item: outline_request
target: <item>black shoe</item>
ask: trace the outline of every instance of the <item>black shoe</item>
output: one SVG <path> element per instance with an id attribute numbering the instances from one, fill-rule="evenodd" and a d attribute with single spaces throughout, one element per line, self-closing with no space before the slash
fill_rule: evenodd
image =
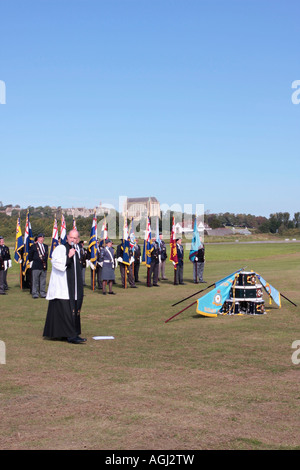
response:
<path id="1" fill-rule="evenodd" d="M 157 287 L 161 287 L 157 284 L 153 284 L 153 286 Z"/>
<path id="2" fill-rule="evenodd" d="M 182 282 L 178 284 L 182 285 L 186 285 L 185 284 L 184 282 Z"/>
<path id="3" fill-rule="evenodd" d="M 129 287 L 133 288 L 137 288 L 137 286 L 133 285 Z"/>
<path id="4" fill-rule="evenodd" d="M 168 278 L 164 278 L 166 277 L 162 278 L 162 280 L 168 280 Z"/>
<path id="5" fill-rule="evenodd" d="M 113 291 L 112 292 L 108 292 L 108 294 L 112 295 L 116 295 Z"/>
<path id="6" fill-rule="evenodd" d="M 78 335 L 76 339 L 80 341 L 81 342 L 85 342 L 88 340 L 86 338 L 82 338 L 79 336 Z"/>
<path id="7" fill-rule="evenodd" d="M 81 343 L 85 342 L 77 337 L 75 338 L 69 338 L 66 340 L 70 343 L 75 344 L 83 344 Z"/>
<path id="8" fill-rule="evenodd" d="M 207 283 L 207 281 L 202 281 L 204 280 L 198 282 L 202 283 Z"/>
<path id="9" fill-rule="evenodd" d="M 198 281 L 194 281 L 195 284 L 198 284 Z"/>
<path id="10" fill-rule="evenodd" d="M 106 295 L 106 292 L 103 292 L 103 295 Z"/>
<path id="11" fill-rule="evenodd" d="M 174 282 L 174 285 L 178 285 L 178 283 L 176 282 Z"/>

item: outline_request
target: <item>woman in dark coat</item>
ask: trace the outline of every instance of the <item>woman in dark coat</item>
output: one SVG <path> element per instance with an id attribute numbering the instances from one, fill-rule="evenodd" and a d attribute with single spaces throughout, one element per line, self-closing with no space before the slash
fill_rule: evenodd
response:
<path id="1" fill-rule="evenodd" d="M 112 247 L 112 241 L 108 239 L 106 242 L 106 247 L 101 250 L 100 259 L 100 263 L 102 263 L 102 285 L 103 295 L 106 295 L 106 286 L 108 282 L 109 288 L 109 294 L 116 294 L 112 290 L 113 281 L 115 280 L 115 274 L 114 270 L 115 268 L 114 251 Z"/>

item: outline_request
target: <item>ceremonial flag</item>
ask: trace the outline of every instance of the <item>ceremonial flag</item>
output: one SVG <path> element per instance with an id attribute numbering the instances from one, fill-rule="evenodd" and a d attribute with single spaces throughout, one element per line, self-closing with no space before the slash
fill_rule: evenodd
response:
<path id="1" fill-rule="evenodd" d="M 217 287 L 221 284 L 228 280 L 229 279 L 233 276 L 241 271 L 242 271 L 243 268 L 240 269 L 226 276 L 220 280 L 215 282 L 215 287 Z"/>
<path id="2" fill-rule="evenodd" d="M 271 305 L 271 297 L 277 305 L 281 308 L 281 295 L 279 291 L 278 291 L 270 284 L 263 278 L 258 274 L 256 273 L 257 276 L 261 282 L 269 296 L 269 301 Z"/>
<path id="3" fill-rule="evenodd" d="M 14 259 L 16 263 L 20 263 L 22 261 L 22 257 L 20 251 L 24 246 L 23 241 L 22 233 L 20 225 L 20 216 L 17 220 L 16 233 L 15 248 L 14 255 Z"/>
<path id="4" fill-rule="evenodd" d="M 52 259 L 53 252 L 55 248 L 59 245 L 58 238 L 58 231 L 57 220 L 55 216 L 53 227 L 52 235 L 52 239 L 50 251 L 48 257 L 50 258 L 48 259 Z"/>
<path id="5" fill-rule="evenodd" d="M 158 244 L 158 245 L 160 249 L 161 241 L 159 235 L 159 218 L 157 215 L 156 222 L 156 240 Z"/>
<path id="6" fill-rule="evenodd" d="M 123 253 L 122 257 L 123 261 L 122 262 L 127 265 L 130 265 L 130 252 L 129 254 L 130 244 L 128 230 L 127 222 L 127 218 L 125 217 L 124 216 L 123 234 L 122 249 Z"/>
<path id="7" fill-rule="evenodd" d="M 129 251 L 130 247 L 130 242 L 127 238 L 127 240 L 124 239 L 122 244 L 123 254 L 122 259 L 123 257 L 123 263 L 127 265 L 130 265 L 130 255 Z"/>
<path id="8" fill-rule="evenodd" d="M 232 285 L 235 279 L 236 274 L 234 272 L 230 277 L 224 278 L 223 282 L 219 283 L 214 289 L 207 294 L 197 300 L 197 307 L 196 309 L 197 313 L 201 314 L 205 316 L 217 316 L 217 315 L 225 301 L 228 299 Z"/>
<path id="9" fill-rule="evenodd" d="M 23 256 L 22 271 L 24 276 L 25 276 L 27 269 L 30 268 L 30 263 L 28 258 L 29 254 L 29 250 L 33 243 L 33 238 L 30 220 L 29 215 L 29 211 L 27 211 L 27 212 L 24 237 L 24 247 Z"/>
<path id="10" fill-rule="evenodd" d="M 67 241 L 67 237 L 66 224 L 65 219 L 63 215 L 61 215 L 61 222 L 60 239 L 60 243 L 64 245 L 65 245 Z"/>
<path id="11" fill-rule="evenodd" d="M 72 226 L 73 230 L 77 230 L 76 223 L 76 221 L 73 215 L 73 222 Z"/>
<path id="12" fill-rule="evenodd" d="M 129 235 L 130 241 L 130 245 L 133 251 L 134 251 L 136 245 L 136 241 L 134 228 L 134 224 L 133 217 L 131 223 L 130 227 L 130 231 Z"/>
<path id="13" fill-rule="evenodd" d="M 193 237 L 192 241 L 191 246 L 189 257 L 190 260 L 193 261 L 199 249 L 203 247 L 198 230 L 196 221 L 196 217 L 194 221 Z"/>
<path id="14" fill-rule="evenodd" d="M 142 264 L 147 264 L 145 265 L 149 268 L 151 264 L 151 237 L 152 237 L 151 233 L 151 229 L 150 220 L 148 216 L 147 219 L 147 226 L 145 234 L 144 244 L 143 251 L 142 260 Z"/>
<path id="15" fill-rule="evenodd" d="M 172 226 L 170 241 L 170 261 L 172 261 L 174 265 L 174 269 L 176 269 L 176 265 L 178 264 L 177 247 L 176 245 L 175 228 L 175 218 L 173 215 Z"/>
<path id="16" fill-rule="evenodd" d="M 124 221 L 123 234 L 123 240 L 128 240 L 129 236 L 128 232 L 127 219 L 128 218 L 124 217 Z"/>
<path id="17" fill-rule="evenodd" d="M 92 268 L 93 270 L 95 266 L 97 261 L 97 219 L 95 211 L 94 214 L 91 231 L 88 249 L 90 253 L 90 258 L 89 260 Z"/>
<path id="18" fill-rule="evenodd" d="M 106 222 L 106 217 L 104 217 L 102 225 L 100 239 L 101 239 L 100 243 L 102 246 L 103 242 L 103 241 L 107 240 L 108 236 L 108 232 Z"/>

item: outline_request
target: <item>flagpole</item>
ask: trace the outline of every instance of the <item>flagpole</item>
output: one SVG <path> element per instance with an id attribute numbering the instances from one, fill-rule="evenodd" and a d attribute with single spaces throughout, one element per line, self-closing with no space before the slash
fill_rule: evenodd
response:
<path id="1" fill-rule="evenodd" d="M 201 290 L 196 292 L 185 298 L 171 305 L 174 306 L 175 306 L 180 303 L 206 290 L 210 288 L 211 287 L 215 286 L 216 283 L 220 281 L 215 281 L 214 283 Z M 236 271 L 235 273 L 240 272 L 240 271 L 245 269 L 245 267 L 243 267 Z"/>
<path id="2" fill-rule="evenodd" d="M 124 251 L 125 245 L 127 240 L 125 238 L 127 234 L 126 235 L 125 228 L 125 224 L 127 228 L 127 232 L 128 232 L 127 221 L 127 209 L 124 215 L 123 232 L 123 242 L 124 246 L 123 251 L 123 257 L 124 255 Z M 124 280 L 124 288 L 127 289 L 127 266 L 125 263 Z M 124 256 L 123 259 L 124 261 Z"/>
<path id="3" fill-rule="evenodd" d="M 297 305 L 285 296 L 280 292 L 280 295 L 288 301 L 295 306 L 297 306 Z"/>
<path id="4" fill-rule="evenodd" d="M 166 323 L 178 315 L 192 306 L 197 303 L 197 300 L 193 302 L 193 303 L 186 307 L 182 310 L 177 313 L 165 321 L 165 323 Z"/>
<path id="5" fill-rule="evenodd" d="M 134 279 L 134 246 L 133 249 L 133 256 L 132 269 L 132 273 Z M 132 216 L 131 226 L 131 230 L 133 230 L 133 218 Z M 135 236 L 134 239 L 135 241 Z"/>
<path id="6" fill-rule="evenodd" d="M 204 291 L 215 285 L 215 283 L 212 284 L 201 290 L 196 292 L 197 293 L 192 294 L 189 296 L 171 305 L 174 306 L 175 306 L 180 303 Z"/>
<path id="7" fill-rule="evenodd" d="M 147 266 L 147 286 L 150 287 L 151 285 L 150 268 L 151 267 Z M 146 266 L 147 264 L 147 257 L 148 259 L 147 252 L 147 246 L 148 242 L 149 232 L 147 233 L 146 250 L 146 256 L 145 261 L 146 259 Z M 149 211 L 147 214 L 147 224 L 149 220 L 149 225 L 151 228 L 151 220 L 149 216 Z M 151 230 L 151 238 L 149 238 L 149 247 L 151 242 L 152 236 L 152 228 Z M 148 225 L 147 228 L 148 230 Z"/>

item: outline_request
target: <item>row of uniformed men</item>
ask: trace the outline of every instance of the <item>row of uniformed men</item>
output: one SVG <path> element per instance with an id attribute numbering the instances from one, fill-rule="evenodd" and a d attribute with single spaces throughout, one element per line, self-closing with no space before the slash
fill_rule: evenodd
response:
<path id="1" fill-rule="evenodd" d="M 84 246 L 85 241 L 81 241 L 78 245 L 78 253 L 82 267 L 83 282 L 85 286 L 85 275 L 86 267 L 91 266 L 91 285 L 92 289 L 98 288 L 103 289 L 103 293 L 106 293 L 106 285 L 108 282 L 110 294 L 112 291 L 112 286 L 115 282 L 115 268 L 119 265 L 122 285 L 125 289 L 127 280 L 131 288 L 137 288 L 136 283 L 139 283 L 139 272 L 141 261 L 141 248 L 137 238 L 134 250 L 129 246 L 129 254 L 130 264 L 128 265 L 123 263 L 123 239 L 117 247 L 116 253 L 112 246 L 113 242 L 107 239 L 104 247 L 99 243 L 97 251 L 97 259 L 95 265 L 89 262 L 90 253 Z M 33 298 L 46 297 L 46 283 L 48 252 L 48 245 L 44 243 L 44 233 L 39 233 L 36 238 L 34 243 L 31 247 L 29 254 L 29 259 L 31 266 L 27 281 Z M 158 280 L 168 280 L 165 276 L 165 268 L 167 257 L 166 245 L 160 233 L 160 242 L 157 241 L 155 237 L 152 238 L 151 253 L 151 261 L 150 268 L 147 272 L 147 287 L 155 286 L 158 287 Z M 7 270 L 11 265 L 11 259 L 9 249 L 4 243 L 4 238 L 0 236 L 0 294 L 5 295 L 8 289 L 7 280 Z M 183 279 L 184 252 L 180 237 L 177 241 L 177 247 L 178 263 L 175 272 L 174 285 L 184 284 Z M 204 246 L 199 250 L 194 262 L 194 283 L 203 282 L 203 273 L 205 257 Z"/>

